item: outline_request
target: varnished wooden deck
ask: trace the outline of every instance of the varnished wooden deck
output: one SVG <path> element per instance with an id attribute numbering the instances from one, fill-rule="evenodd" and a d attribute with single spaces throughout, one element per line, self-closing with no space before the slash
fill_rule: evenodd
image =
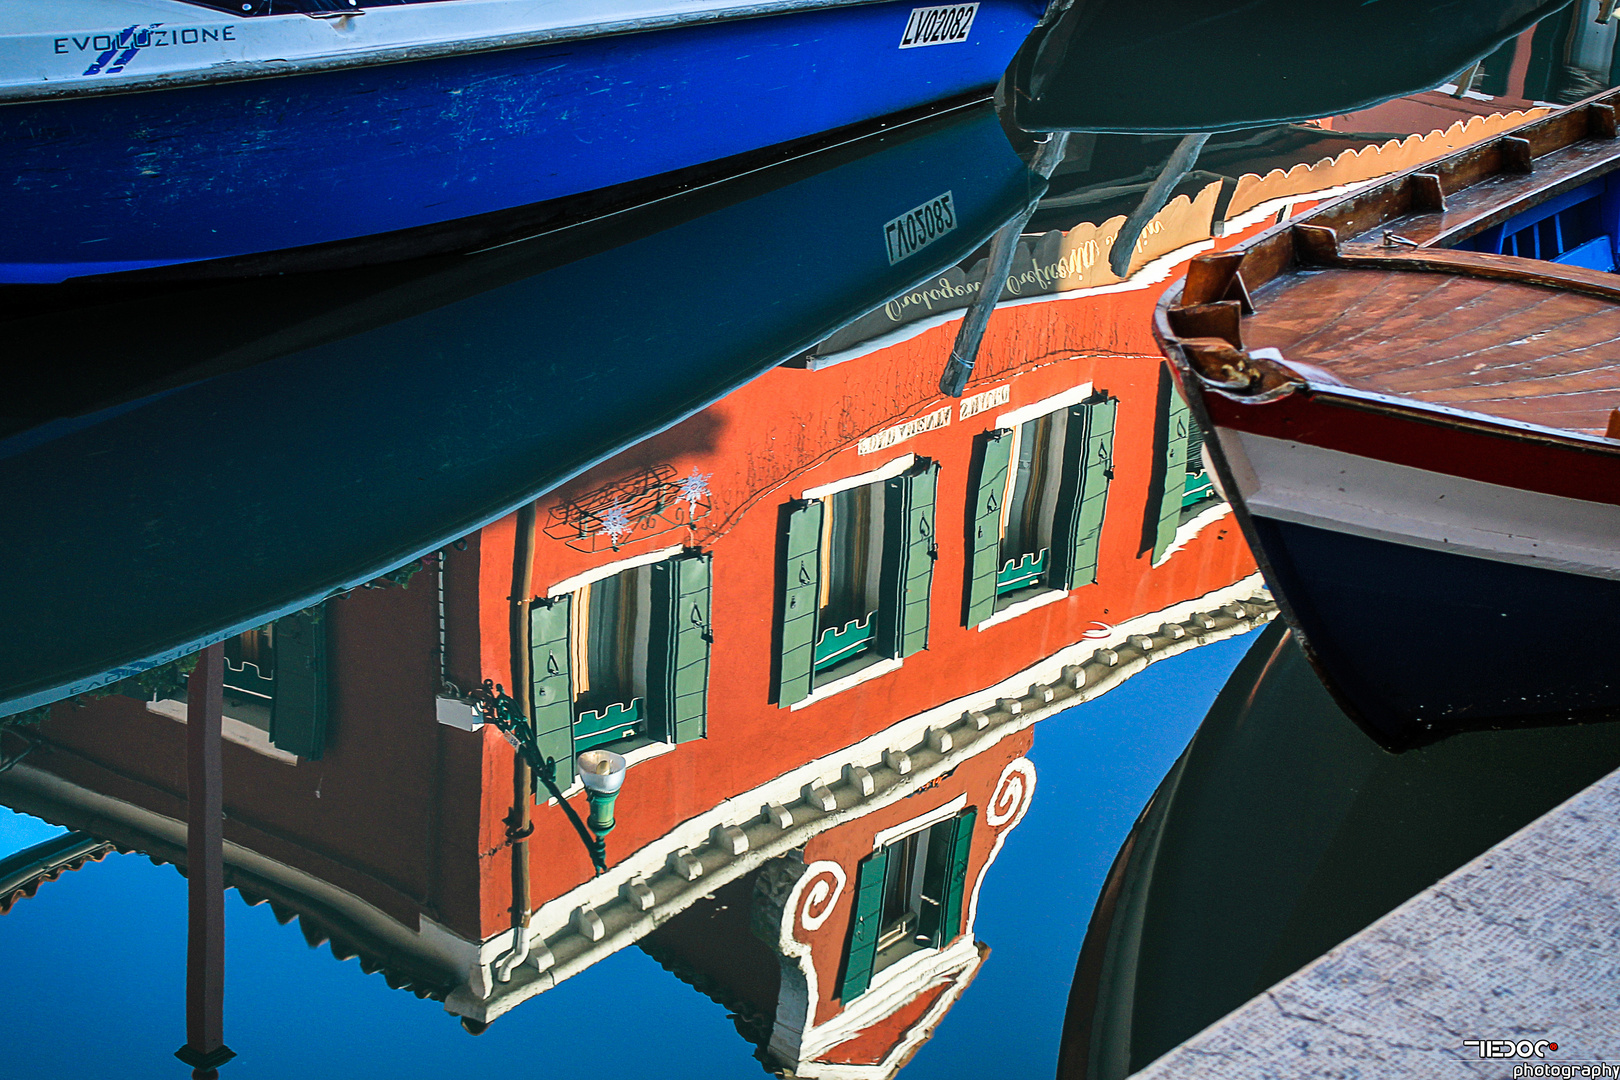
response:
<path id="1" fill-rule="evenodd" d="M 1610 411 L 1620 406 L 1620 307 L 1611 300 L 1537 285 L 1432 272 L 1362 268 L 1326 268 L 1281 275 L 1254 294 L 1256 313 L 1241 320 L 1244 348 L 1278 348 L 1286 360 L 1314 364 L 1353 387 L 1564 429 L 1603 435 Z"/>

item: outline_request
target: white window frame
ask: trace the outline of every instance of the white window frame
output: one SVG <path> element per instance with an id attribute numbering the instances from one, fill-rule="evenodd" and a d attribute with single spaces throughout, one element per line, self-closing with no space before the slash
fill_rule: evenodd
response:
<path id="1" fill-rule="evenodd" d="M 806 501 L 813 501 L 850 489 L 884 481 L 900 476 L 913 466 L 917 459 L 915 453 L 907 453 L 893 459 L 878 469 L 848 477 L 822 485 L 804 490 L 800 498 Z"/>
<path id="2" fill-rule="evenodd" d="M 683 545 L 675 545 L 648 553 L 603 564 L 569 578 L 563 579 L 548 587 L 544 597 L 549 599 L 572 593 L 589 584 L 615 576 L 623 571 L 661 562 L 680 554 L 685 549 Z"/>
<path id="3" fill-rule="evenodd" d="M 954 818 L 966 807 L 966 794 L 962 793 L 948 803 L 887 829 L 881 830 L 874 835 L 872 849 L 874 853 L 889 845 L 941 822 Z"/>

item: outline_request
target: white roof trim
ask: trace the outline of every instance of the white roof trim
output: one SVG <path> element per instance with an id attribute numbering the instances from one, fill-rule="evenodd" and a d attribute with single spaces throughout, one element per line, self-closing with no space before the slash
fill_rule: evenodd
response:
<path id="1" fill-rule="evenodd" d="M 427 914 L 419 914 L 420 929 L 415 931 L 358 896 L 304 870 L 273 859 L 227 838 L 223 844 L 226 867 L 238 868 L 299 893 L 346 916 L 384 942 L 411 955 L 428 958 L 452 971 L 469 972 L 477 966 L 482 950 L 498 955 L 500 950 L 470 942 L 432 920 Z M 21 762 L 5 775 L 3 785 L 65 807 L 99 816 L 116 825 L 143 833 L 184 850 L 187 842 L 187 823 L 109 795 L 94 791 Z"/>

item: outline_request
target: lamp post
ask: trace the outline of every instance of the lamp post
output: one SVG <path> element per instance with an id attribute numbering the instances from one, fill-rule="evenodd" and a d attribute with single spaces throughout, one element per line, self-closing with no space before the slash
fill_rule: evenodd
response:
<path id="1" fill-rule="evenodd" d="M 590 750 L 577 755 L 576 762 L 590 805 L 590 831 L 564 796 L 556 781 L 556 761 L 540 753 L 530 721 L 512 709 L 512 699 L 505 694 L 501 686 L 488 680 L 469 695 L 482 716 L 500 730 L 530 765 L 535 778 L 559 804 L 569 819 L 590 855 L 595 872 L 599 875 L 606 870 L 605 837 L 615 826 L 613 808 L 625 775 L 627 762 L 621 755 L 603 750 Z"/>

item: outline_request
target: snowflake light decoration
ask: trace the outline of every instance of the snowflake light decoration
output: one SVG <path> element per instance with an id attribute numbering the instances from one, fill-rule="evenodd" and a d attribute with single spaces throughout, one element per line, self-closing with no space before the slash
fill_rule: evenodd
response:
<path id="1" fill-rule="evenodd" d="M 621 537 L 628 533 L 631 529 L 631 522 L 619 499 L 615 498 L 612 504 L 601 516 L 601 531 L 607 534 L 613 547 L 617 548 Z"/>
<path id="2" fill-rule="evenodd" d="M 688 503 L 688 514 L 690 518 L 697 502 L 709 496 L 711 492 L 708 482 L 713 473 L 702 474 L 695 465 L 690 475 L 681 480 L 677 498 Z"/>

